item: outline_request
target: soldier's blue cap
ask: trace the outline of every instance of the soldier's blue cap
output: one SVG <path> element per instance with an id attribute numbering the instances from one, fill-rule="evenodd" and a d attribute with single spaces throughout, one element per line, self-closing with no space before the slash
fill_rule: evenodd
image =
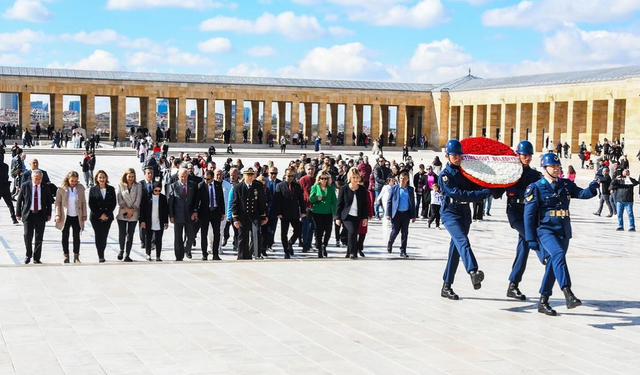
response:
<path id="1" fill-rule="evenodd" d="M 451 139 L 446 143 L 445 148 L 445 152 L 446 154 L 455 155 L 462 155 L 462 147 L 461 143 L 457 140 L 455 139 Z"/>
<path id="2" fill-rule="evenodd" d="M 534 151 L 533 145 L 529 141 L 525 140 L 522 141 L 517 144 L 516 154 L 527 155 L 533 155 Z"/>
<path id="3" fill-rule="evenodd" d="M 550 152 L 543 155 L 541 159 L 541 167 L 544 167 L 552 165 L 561 165 L 561 163 L 560 159 L 557 154 L 553 153 Z"/>

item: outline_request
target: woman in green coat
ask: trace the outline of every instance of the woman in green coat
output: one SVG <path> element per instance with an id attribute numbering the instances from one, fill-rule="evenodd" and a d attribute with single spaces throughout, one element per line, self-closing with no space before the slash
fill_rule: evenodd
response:
<path id="1" fill-rule="evenodd" d="M 315 225 L 316 247 L 318 251 L 318 258 L 328 257 L 326 248 L 331 237 L 333 225 L 333 218 L 336 212 L 336 208 L 337 200 L 335 188 L 332 183 L 330 174 L 326 171 L 322 171 L 317 175 L 315 184 L 311 187 L 309 200 L 312 204 L 313 219 Z"/>

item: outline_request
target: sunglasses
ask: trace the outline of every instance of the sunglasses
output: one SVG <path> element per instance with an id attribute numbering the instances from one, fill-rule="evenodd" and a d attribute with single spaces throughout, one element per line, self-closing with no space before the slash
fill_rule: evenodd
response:
<path id="1" fill-rule="evenodd" d="M 160 193 L 161 191 L 161 189 L 154 189 L 153 192 L 156 193 Z"/>
<path id="2" fill-rule="evenodd" d="M 285 175 L 285 178 L 292 178 L 295 176 L 291 175 Z"/>
<path id="3" fill-rule="evenodd" d="M 212 179 L 209 178 L 205 178 L 205 181 L 208 182 L 212 180 Z"/>
<path id="4" fill-rule="evenodd" d="M 328 180 L 328 178 L 326 177 L 321 177 L 320 180 Z"/>
<path id="5" fill-rule="evenodd" d="M 277 175 L 277 172 L 269 172 L 270 175 Z"/>

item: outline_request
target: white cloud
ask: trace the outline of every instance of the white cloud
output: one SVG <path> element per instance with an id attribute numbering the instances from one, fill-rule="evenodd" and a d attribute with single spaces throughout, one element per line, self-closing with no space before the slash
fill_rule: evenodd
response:
<path id="1" fill-rule="evenodd" d="M 99 30 L 88 33 L 84 31 L 79 32 L 75 34 L 63 34 L 59 37 L 65 41 L 72 41 L 85 44 L 96 45 L 101 45 L 111 43 L 118 41 L 121 37 L 117 32 L 111 29 L 102 29 L 104 30 Z"/>
<path id="2" fill-rule="evenodd" d="M 552 29 L 562 25 L 567 22 L 573 23 L 584 22 L 596 24 L 613 21 L 621 21 L 634 18 L 635 12 L 640 11 L 640 1 L 634 0 L 592 0 L 570 1 L 542 0 L 537 2 L 526 0 L 515 5 L 486 11 L 482 16 L 484 26 L 507 26 L 530 27 L 545 30 Z"/>
<path id="3" fill-rule="evenodd" d="M 273 56 L 276 54 L 276 50 L 272 47 L 267 45 L 268 46 L 255 46 L 249 49 L 247 52 L 250 56 L 257 57 L 268 57 Z"/>
<path id="4" fill-rule="evenodd" d="M 214 53 L 224 53 L 228 52 L 232 50 L 232 45 L 230 39 L 225 38 L 216 37 L 218 38 L 212 38 L 206 41 L 202 42 L 198 44 L 198 49 L 203 52 Z"/>
<path id="5" fill-rule="evenodd" d="M 126 10 L 152 8 L 177 8 L 196 9 L 200 10 L 209 9 L 221 8 L 225 6 L 223 3 L 211 0 L 109 0 L 107 4 L 107 9 L 122 10 Z"/>
<path id="6" fill-rule="evenodd" d="M 494 0 L 448 0 L 451 1 L 460 2 L 464 2 L 474 6 L 478 6 L 486 4 Z"/>
<path id="7" fill-rule="evenodd" d="M 139 51 L 128 55 L 127 65 L 138 71 L 144 71 L 164 65 L 183 66 L 208 66 L 212 64 L 211 60 L 205 57 L 187 52 L 181 51 L 180 49 L 173 47 L 169 47 L 164 50 L 150 51 L 151 52 Z"/>
<path id="8" fill-rule="evenodd" d="M 110 53 L 103 50 L 95 50 L 93 54 L 76 62 L 59 63 L 57 60 L 53 62 L 46 67 L 51 68 L 78 69 L 83 70 L 101 70 L 112 71 L 120 69 L 120 63 L 117 57 L 116 57 Z"/>
<path id="9" fill-rule="evenodd" d="M 324 21 L 329 22 L 337 22 L 339 18 L 338 15 L 334 14 L 326 14 L 324 17 Z"/>
<path id="10" fill-rule="evenodd" d="M 43 22 L 53 19 L 53 14 L 42 4 L 43 0 L 16 0 L 12 6 L 6 9 L 3 15 L 4 18 L 11 19 L 23 20 L 31 22 Z"/>
<path id="11" fill-rule="evenodd" d="M 344 37 L 354 35 L 355 33 L 353 30 L 349 29 L 339 26 L 332 26 L 330 27 L 329 28 L 329 33 L 334 36 L 340 37 Z"/>
<path id="12" fill-rule="evenodd" d="M 45 34 L 41 32 L 28 29 L 24 29 L 14 32 L 4 33 L 0 33 L 0 51 L 28 53 L 32 50 L 32 43 L 42 42 L 48 40 Z"/>
<path id="13" fill-rule="evenodd" d="M 263 34 L 275 32 L 291 39 L 301 39 L 314 38 L 323 35 L 324 31 L 315 17 L 304 15 L 296 16 L 292 11 L 287 11 L 276 15 L 266 12 L 255 20 L 240 19 L 233 17 L 218 16 L 203 21 L 200 25 L 200 30 L 205 31 L 230 31 L 242 34 Z"/>
<path id="14" fill-rule="evenodd" d="M 414 54 L 409 63 L 410 67 L 414 70 L 432 70 L 441 67 L 451 67 L 471 62 L 472 57 L 464 51 L 464 48 L 454 43 L 448 39 L 444 39 L 440 41 L 434 41 L 430 43 L 422 43 L 418 45 Z"/>
<path id="15" fill-rule="evenodd" d="M 240 76 L 263 77 L 267 77 L 272 75 L 269 70 L 265 68 L 261 68 L 254 64 L 242 63 L 228 70 L 227 74 L 233 76 Z"/>
<path id="16" fill-rule="evenodd" d="M 391 76 L 383 65 L 370 59 L 367 55 L 367 51 L 364 45 L 358 42 L 340 45 L 336 45 L 329 48 L 319 47 L 313 49 L 295 66 L 288 66 L 280 69 L 279 74 L 284 77 L 316 78 L 331 79 L 380 79 L 385 80 L 390 78 Z"/>
<path id="17" fill-rule="evenodd" d="M 412 7 L 408 7 L 404 5 L 398 4 L 388 7 L 368 6 L 349 12 L 349 19 L 355 21 L 361 21 L 370 23 L 381 26 L 396 26 L 416 28 L 425 28 L 434 26 L 448 21 L 444 8 L 440 0 L 422 0 Z"/>
<path id="18" fill-rule="evenodd" d="M 0 63 L 1 65 L 10 66 L 20 66 L 25 64 L 25 59 L 15 54 L 9 53 L 7 54 L 0 54 Z"/>

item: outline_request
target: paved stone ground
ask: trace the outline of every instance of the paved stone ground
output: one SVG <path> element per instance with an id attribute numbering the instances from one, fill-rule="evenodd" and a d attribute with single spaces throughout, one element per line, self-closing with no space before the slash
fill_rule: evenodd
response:
<path id="1" fill-rule="evenodd" d="M 306 253 L 284 262 L 280 247 L 265 261 L 236 261 L 228 250 L 223 262 L 188 261 L 181 264 L 173 263 L 172 228 L 165 237 L 165 263 L 145 262 L 136 240 L 134 264 L 117 262 L 117 225 L 112 227 L 106 264 L 98 264 L 89 222 L 82 236 L 81 265 L 62 265 L 61 235 L 50 222 L 45 233 L 43 265 L 16 265 L 24 256 L 21 226 L 11 226 L 6 206 L 0 203 L 0 374 L 463 374 L 636 374 L 640 365 L 640 296 L 637 277 L 640 263 L 637 233 L 615 232 L 616 220 L 591 216 L 597 201 L 572 201 L 572 218 L 575 237 L 570 244 L 569 264 L 576 293 L 585 305 L 568 311 L 557 287 L 551 303 L 560 315 L 552 318 L 536 312 L 536 300 L 543 269 L 533 254 L 521 288 L 530 298 L 522 302 L 506 299 L 505 294 L 516 241 L 515 232 L 508 227 L 502 199 L 494 202 L 491 218 L 473 224 L 471 240 L 481 268 L 487 276 L 482 289 L 475 292 L 461 266 L 455 286 L 462 300 L 449 302 L 439 296 L 449 239 L 446 230 L 428 229 L 422 220 L 411 226 L 407 261 L 385 251 L 387 228 L 379 221 L 372 222 L 366 245 L 366 258 L 353 261 L 343 259 L 344 248 L 329 247 L 330 258 L 319 260 Z M 78 169 L 79 156 L 53 154 L 37 156 L 55 183 L 70 169 Z M 133 156 L 112 153 L 98 156 L 98 168 L 105 168 L 114 184 L 126 167 L 137 165 Z M 260 149 L 258 154 L 238 153 L 246 161 L 274 159 L 280 167 L 287 161 Z M 578 184 L 585 187 L 592 175 L 578 169 Z M 416 161 L 431 162 L 434 152 L 416 153 Z"/>

